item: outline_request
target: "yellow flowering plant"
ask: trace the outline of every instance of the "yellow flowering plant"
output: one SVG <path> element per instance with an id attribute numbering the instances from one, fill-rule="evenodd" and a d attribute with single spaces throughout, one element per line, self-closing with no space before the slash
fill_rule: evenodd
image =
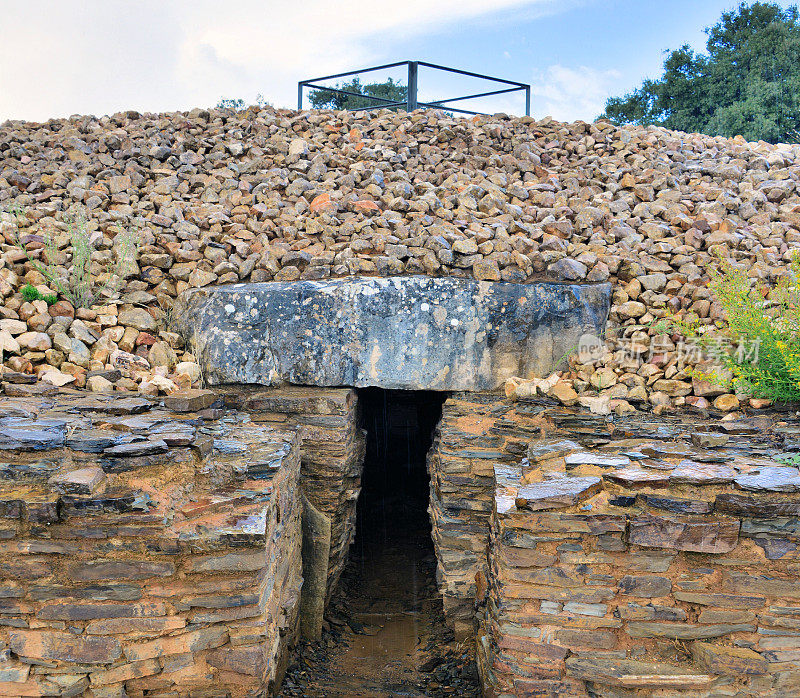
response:
<path id="1" fill-rule="evenodd" d="M 766 398 L 779 402 L 800 402 L 800 266 L 800 255 L 795 254 L 790 269 L 773 285 L 749 277 L 744 269 L 736 266 L 728 259 L 719 257 L 719 269 L 712 269 L 709 287 L 725 312 L 727 328 L 702 328 L 698 323 L 689 324 L 672 317 L 670 324 L 680 333 L 695 340 L 715 360 L 730 371 L 732 388 L 755 397 Z M 698 378 L 707 378 L 696 373 Z"/>

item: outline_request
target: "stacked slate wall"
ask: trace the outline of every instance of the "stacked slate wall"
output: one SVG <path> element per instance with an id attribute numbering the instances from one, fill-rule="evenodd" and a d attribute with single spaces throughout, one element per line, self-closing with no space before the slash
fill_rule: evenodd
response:
<path id="1" fill-rule="evenodd" d="M 615 419 L 545 409 L 543 437 L 530 442 L 527 460 L 496 466 L 488 569 L 478 591 L 482 613 L 477 652 L 483 681 L 489 696 L 792 696 L 800 693 L 800 472 L 773 459 L 799 450 L 798 424 L 775 416 L 705 421 L 698 415 L 673 418 L 637 416 Z"/>
<path id="2" fill-rule="evenodd" d="M 295 640 L 301 575 L 299 474 L 300 456 L 298 434 L 253 423 L 246 414 L 220 411 L 207 391 L 193 391 L 165 399 L 177 412 L 144 399 L 37 390 L 5 383 L 5 394 L 27 393 L 27 397 L 0 399 L 0 588 L 0 696 L 90 696 L 108 698 L 159 696 L 254 696 L 275 688 L 285 667 L 288 646 Z"/>
<path id="3" fill-rule="evenodd" d="M 489 523 L 494 495 L 494 466 L 499 463 L 512 463 L 520 461 L 532 435 L 538 434 L 538 410 L 523 403 L 511 403 L 499 392 L 457 392 L 450 395 L 443 405 L 442 416 L 428 458 L 431 492 L 429 509 L 432 525 L 432 533 L 438 560 L 438 580 L 443 596 L 447 620 L 464 636 L 472 634 L 477 573 L 485 567 L 489 530 Z"/>
<path id="4" fill-rule="evenodd" d="M 364 431 L 359 427 L 357 393 L 351 388 L 324 388 L 293 386 L 270 388 L 236 386 L 225 390 L 225 403 L 238 406 L 250 413 L 256 421 L 298 430 L 302 440 L 301 450 L 302 460 L 301 485 L 311 504 L 330 519 L 331 528 L 327 592 L 328 599 L 335 588 L 347 560 L 348 551 L 355 535 L 356 505 L 360 491 L 365 449 Z"/>

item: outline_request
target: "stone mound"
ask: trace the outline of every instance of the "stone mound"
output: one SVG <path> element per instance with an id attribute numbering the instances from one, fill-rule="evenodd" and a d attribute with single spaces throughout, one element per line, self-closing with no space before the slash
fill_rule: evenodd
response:
<path id="1" fill-rule="evenodd" d="M 49 382 L 102 391 L 125 388 L 155 395 L 199 382 L 200 368 L 169 325 L 172 300 L 185 289 L 240 282 L 314 280 L 352 275 L 387 276 L 411 274 L 523 283 L 539 280 L 613 283 L 614 292 L 604 352 L 571 371 L 576 392 L 661 405 L 702 404 L 724 390 L 689 377 L 693 359 L 679 356 L 674 337 L 660 336 L 653 324 L 669 311 L 708 325 L 722 318 L 706 284 L 717 253 L 746 266 L 751 276 L 772 281 L 786 272 L 792 251 L 800 242 L 799 148 L 646 128 L 492 116 L 460 119 L 435 111 L 411 113 L 294 111 L 252 108 L 244 111 L 200 110 L 162 114 L 121 113 L 105 117 L 79 116 L 40 123 L 9 121 L 0 126 L 0 345 L 8 370 L 36 375 Z M 27 260 L 40 256 L 50 234 L 61 251 L 57 263 L 68 264 L 68 222 L 84 211 L 97 269 L 120 252 L 120 234 L 133 232 L 140 244 L 122 290 L 89 308 L 25 300 L 19 291 L 29 282 L 45 293 L 56 290 Z M 735 400 L 723 400 L 718 406 L 734 409 Z"/>

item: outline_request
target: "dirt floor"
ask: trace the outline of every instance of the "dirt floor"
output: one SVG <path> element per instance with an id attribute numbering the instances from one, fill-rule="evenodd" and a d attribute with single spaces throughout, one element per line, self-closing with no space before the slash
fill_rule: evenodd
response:
<path id="1" fill-rule="evenodd" d="M 445 627 L 441 601 L 435 585 L 435 559 L 429 539 L 416 535 L 409 536 L 408 525 L 394 534 L 381 535 L 379 526 L 372 530 L 379 535 L 362 536 L 355 544 L 352 557 L 327 617 L 327 630 L 319 643 L 302 643 L 295 652 L 293 663 L 284 682 L 282 695 L 287 697 L 460 696 L 479 696 L 478 679 L 471 648 L 455 642 L 451 631 Z"/>

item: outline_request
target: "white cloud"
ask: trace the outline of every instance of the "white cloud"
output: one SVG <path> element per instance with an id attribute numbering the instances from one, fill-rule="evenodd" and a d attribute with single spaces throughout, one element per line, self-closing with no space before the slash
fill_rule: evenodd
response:
<path id="1" fill-rule="evenodd" d="M 222 96 L 253 98 L 260 92 L 277 106 L 292 106 L 296 99 L 296 82 L 300 78 L 352 69 L 386 60 L 387 53 L 407 38 L 455 27 L 461 22 L 525 7 L 556 8 L 552 0 L 410 0 L 299 0 L 228 0 L 136 0 L 29 0 L 4 7 L 3 39 L 0 43 L 0 118 L 42 119 L 74 113 L 107 113 L 130 108 L 151 111 L 212 105 Z"/>
<path id="2" fill-rule="evenodd" d="M 580 66 L 574 69 L 557 64 L 551 66 L 543 73 L 536 75 L 532 81 L 532 113 L 537 116 L 549 115 L 559 120 L 568 121 L 580 120 L 592 121 L 604 111 L 606 99 L 615 92 L 615 87 L 621 77 L 621 72 L 614 70 L 599 70 L 585 66 Z"/>

